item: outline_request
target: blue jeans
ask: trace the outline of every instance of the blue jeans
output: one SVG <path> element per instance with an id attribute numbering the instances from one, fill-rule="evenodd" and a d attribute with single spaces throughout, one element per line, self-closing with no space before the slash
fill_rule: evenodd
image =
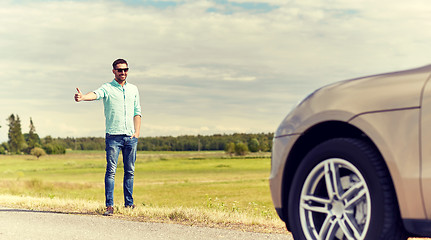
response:
<path id="1" fill-rule="evenodd" d="M 136 138 L 130 138 L 130 136 L 124 135 L 114 135 L 106 134 L 105 142 L 106 144 L 106 156 L 107 164 L 105 176 L 105 197 L 106 201 L 105 203 L 107 207 L 114 205 L 114 194 L 115 176 L 120 150 L 122 151 L 124 168 L 124 172 L 123 187 L 125 206 L 129 206 L 133 205 L 133 198 L 132 196 L 133 192 L 134 170 L 135 168 L 136 154 L 138 139 Z"/>

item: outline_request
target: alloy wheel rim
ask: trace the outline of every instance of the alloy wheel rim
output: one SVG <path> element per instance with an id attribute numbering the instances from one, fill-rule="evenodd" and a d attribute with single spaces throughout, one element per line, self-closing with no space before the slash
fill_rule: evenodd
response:
<path id="1" fill-rule="evenodd" d="M 370 224 L 371 214 L 371 200 L 369 190 L 366 182 L 360 171 L 352 164 L 346 160 L 337 158 L 331 158 L 323 161 L 314 167 L 306 179 L 301 191 L 299 208 L 301 225 L 304 233 L 307 239 L 364 239 Z"/>

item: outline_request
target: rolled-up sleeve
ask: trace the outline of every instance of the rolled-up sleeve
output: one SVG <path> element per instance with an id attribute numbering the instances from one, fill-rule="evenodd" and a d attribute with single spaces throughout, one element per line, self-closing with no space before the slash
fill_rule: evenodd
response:
<path id="1" fill-rule="evenodd" d="M 93 91 L 96 95 L 96 100 L 100 100 L 100 99 L 105 97 L 106 93 L 106 87 L 104 83 L 101 87 L 94 91 Z"/>
<path id="2" fill-rule="evenodd" d="M 136 89 L 136 94 L 134 104 L 134 116 L 138 116 L 138 115 L 142 117 L 141 109 L 140 100 L 139 92 L 137 88 Z"/>

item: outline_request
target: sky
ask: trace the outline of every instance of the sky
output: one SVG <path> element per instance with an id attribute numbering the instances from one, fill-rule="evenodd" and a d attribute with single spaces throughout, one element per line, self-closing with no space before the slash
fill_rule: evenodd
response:
<path id="1" fill-rule="evenodd" d="M 143 117 L 140 137 L 274 132 L 286 114 L 308 94 L 321 86 L 341 80 L 423 66 L 431 63 L 431 6 L 428 1 L 374 0 L 343 1 L 339 0 L 204 0 L 200 1 L 178 0 L 159 1 L 149 0 L 4 0 L 0 9 L 0 78 L 3 83 L 0 89 L 0 142 L 7 141 L 8 124 L 6 119 L 12 114 L 20 116 L 23 133 L 29 132 L 30 117 L 40 137 L 71 137 L 104 136 L 104 118 L 102 101 L 76 103 L 73 99 L 77 87 L 86 94 L 113 80 L 112 63 L 117 57 L 128 60 L 130 70 L 127 80 L 137 86 L 140 92 Z"/>

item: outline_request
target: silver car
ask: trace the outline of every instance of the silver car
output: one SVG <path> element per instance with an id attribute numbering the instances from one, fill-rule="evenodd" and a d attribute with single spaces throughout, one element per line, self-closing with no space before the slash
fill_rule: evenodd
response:
<path id="1" fill-rule="evenodd" d="M 296 239 L 369 239 L 373 240 L 406 239 L 410 236 L 431 236 L 431 65 L 420 68 L 366 77 L 339 82 L 319 89 L 307 97 L 282 121 L 275 134 L 273 142 L 270 185 L 273 202 L 278 214 Z"/>

